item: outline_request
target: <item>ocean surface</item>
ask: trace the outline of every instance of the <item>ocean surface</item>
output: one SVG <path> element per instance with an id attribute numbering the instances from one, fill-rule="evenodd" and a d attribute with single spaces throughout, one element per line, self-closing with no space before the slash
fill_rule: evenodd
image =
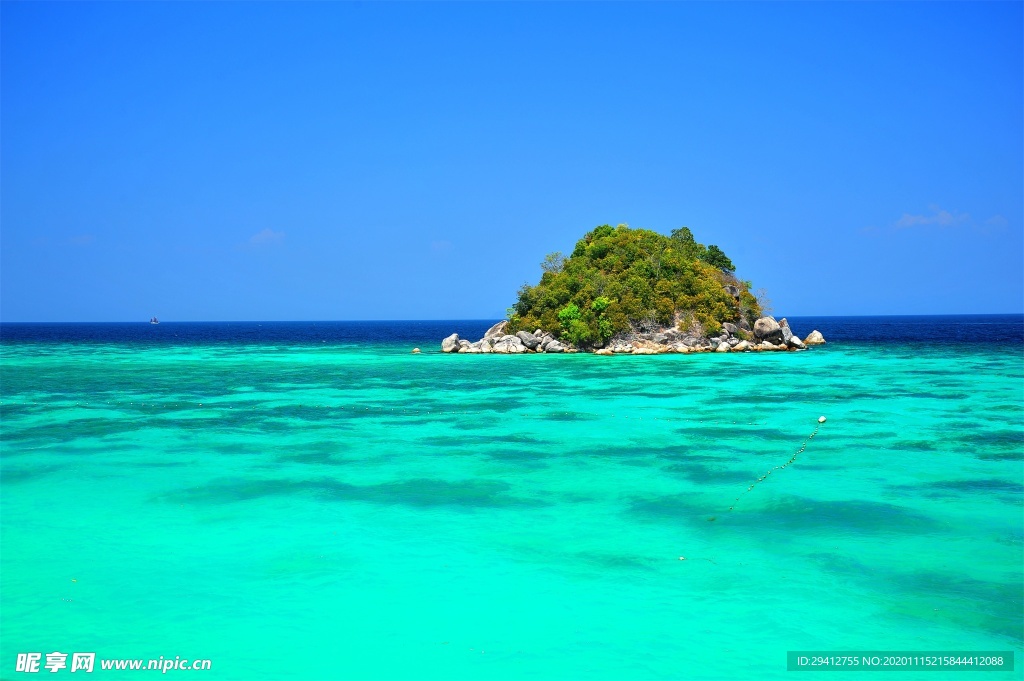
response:
<path id="1" fill-rule="evenodd" d="M 829 343 L 804 352 L 643 356 L 441 355 L 440 339 L 454 331 L 475 341 L 494 320 L 427 322 L 0 324 L 0 678 L 34 678 L 15 671 L 18 653 L 95 652 L 98 659 L 210 659 L 209 671 L 168 671 L 168 677 L 218 679 L 787 679 L 787 650 L 1015 651 L 1015 670 L 976 678 L 1024 678 L 1024 316 L 1010 316 L 789 318 L 799 336 L 819 328 Z M 964 672 L 874 673 L 868 678 L 963 678 Z M 99 671 L 99 678 L 136 678 L 141 672 Z"/>

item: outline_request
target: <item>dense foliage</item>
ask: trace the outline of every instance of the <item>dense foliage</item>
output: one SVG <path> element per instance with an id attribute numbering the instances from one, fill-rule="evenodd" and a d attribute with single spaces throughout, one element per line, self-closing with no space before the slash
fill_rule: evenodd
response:
<path id="1" fill-rule="evenodd" d="M 750 292 L 750 284 L 735 279 L 733 263 L 720 248 L 697 243 L 689 229 L 684 227 L 667 236 L 649 230 L 603 225 L 586 234 L 577 244 L 569 259 L 558 253 L 549 254 L 542 264 L 543 276 L 536 286 L 524 284 L 510 313 L 510 331 L 544 329 L 577 346 L 602 345 L 617 334 L 660 327 L 678 326 L 681 330 L 712 334 L 720 332 L 722 322 L 746 319 L 751 322 L 761 313 L 757 302 Z M 739 301 L 725 289 L 734 285 L 739 291 Z"/>

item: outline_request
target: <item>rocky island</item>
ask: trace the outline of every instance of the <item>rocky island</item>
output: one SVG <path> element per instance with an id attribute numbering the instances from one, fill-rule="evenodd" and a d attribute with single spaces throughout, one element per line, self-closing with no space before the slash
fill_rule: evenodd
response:
<path id="1" fill-rule="evenodd" d="M 718 246 L 697 243 L 688 227 L 675 230 L 668 236 L 644 229 L 603 225 L 584 235 L 568 259 L 557 253 L 548 254 L 541 266 L 544 273 L 536 286 L 522 285 L 516 303 L 508 310 L 509 318 L 492 326 L 481 339 L 473 342 L 453 334 L 441 341 L 442 352 L 472 354 L 570 353 L 589 350 L 602 355 L 801 350 L 826 341 L 816 329 L 801 340 L 790 328 L 787 320 L 766 315 L 764 297 L 752 294 L 750 282 L 737 279 L 732 262 Z"/>

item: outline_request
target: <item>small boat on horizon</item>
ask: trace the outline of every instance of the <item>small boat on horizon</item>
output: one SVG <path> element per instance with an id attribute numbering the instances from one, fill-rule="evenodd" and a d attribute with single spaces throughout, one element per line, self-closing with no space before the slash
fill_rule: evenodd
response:
<path id="1" fill-rule="evenodd" d="M 150 319 L 150 324 L 159 324 L 159 321 L 155 316 Z"/>

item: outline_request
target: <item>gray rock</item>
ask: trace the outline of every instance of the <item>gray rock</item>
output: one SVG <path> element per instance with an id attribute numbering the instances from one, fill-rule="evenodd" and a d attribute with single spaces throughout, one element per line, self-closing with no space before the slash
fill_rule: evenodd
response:
<path id="1" fill-rule="evenodd" d="M 736 352 L 748 351 L 751 347 L 749 342 L 745 340 L 739 342 L 733 347 L 733 351 Z"/>
<path id="2" fill-rule="evenodd" d="M 510 341 L 500 340 L 493 345 L 493 353 L 498 354 L 521 354 L 526 352 L 526 348 L 520 343 L 514 343 Z"/>
<path id="3" fill-rule="evenodd" d="M 553 340 L 545 346 L 544 350 L 548 353 L 561 353 L 565 352 L 566 348 L 557 340 Z"/>
<path id="4" fill-rule="evenodd" d="M 739 288 L 733 285 L 726 285 L 722 288 L 730 295 L 735 298 L 738 298 L 740 294 Z"/>
<path id="5" fill-rule="evenodd" d="M 726 342 L 729 346 L 734 348 L 740 341 L 738 338 L 729 338 Z"/>
<path id="6" fill-rule="evenodd" d="M 537 337 L 538 339 L 543 337 L 544 336 L 544 332 L 540 329 L 539 328 L 534 331 L 533 335 Z"/>
<path id="7" fill-rule="evenodd" d="M 449 353 L 458 352 L 460 344 L 459 343 L 460 339 L 457 333 L 454 333 L 443 340 L 441 346 L 442 352 Z"/>
<path id="8" fill-rule="evenodd" d="M 773 317 L 762 317 L 755 322 L 754 327 L 754 334 L 756 338 L 773 343 L 783 342 L 783 333 L 779 324 Z"/>
<path id="9" fill-rule="evenodd" d="M 818 330 L 814 330 L 803 340 L 804 344 L 809 345 L 823 344 L 826 342 L 822 334 Z"/>
<path id="10" fill-rule="evenodd" d="M 656 343 L 663 344 L 667 342 L 670 337 L 665 333 L 658 333 L 654 334 L 651 340 Z"/>
<path id="11" fill-rule="evenodd" d="M 737 324 L 740 329 L 746 331 L 751 331 L 751 327 L 749 322 L 745 319 L 741 319 Z"/>
<path id="12" fill-rule="evenodd" d="M 535 350 L 541 343 L 539 339 L 532 333 L 525 331 L 519 331 L 516 335 L 520 340 L 524 346 L 531 350 Z"/>
<path id="13" fill-rule="evenodd" d="M 785 317 L 779 321 L 779 325 L 781 330 L 783 334 L 783 341 L 787 343 L 794 336 Z"/>
<path id="14" fill-rule="evenodd" d="M 488 329 L 484 336 L 485 339 L 495 338 L 499 338 L 504 335 L 508 322 L 507 320 L 502 320 Z"/>
<path id="15" fill-rule="evenodd" d="M 799 349 L 803 349 L 807 346 L 796 336 L 791 334 L 789 339 L 787 339 L 787 345 L 792 348 Z"/>
<path id="16" fill-rule="evenodd" d="M 729 352 L 732 348 L 725 342 L 721 342 L 716 346 L 715 352 Z"/>
<path id="17" fill-rule="evenodd" d="M 723 330 L 725 330 L 728 334 L 733 335 L 737 333 L 740 328 L 736 325 L 725 321 L 722 325 Z"/>

